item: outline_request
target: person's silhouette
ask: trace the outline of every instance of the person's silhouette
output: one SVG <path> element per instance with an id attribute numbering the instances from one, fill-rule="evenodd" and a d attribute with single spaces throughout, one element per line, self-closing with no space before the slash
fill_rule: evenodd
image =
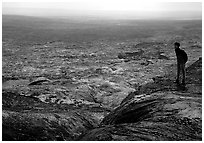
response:
<path id="1" fill-rule="evenodd" d="M 179 48 L 180 47 L 180 43 L 176 42 L 174 44 L 177 60 L 177 76 L 176 83 L 180 84 L 178 83 L 180 83 L 179 80 L 180 74 L 180 72 L 181 70 L 183 75 L 182 84 L 185 85 L 185 75 L 186 77 L 185 65 L 188 59 L 188 57 L 185 51 Z"/>

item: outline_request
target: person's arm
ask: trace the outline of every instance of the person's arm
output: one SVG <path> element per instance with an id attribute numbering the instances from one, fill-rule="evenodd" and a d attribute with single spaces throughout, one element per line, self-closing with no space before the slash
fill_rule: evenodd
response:
<path id="1" fill-rule="evenodd" d="M 177 74 L 176 83 L 179 83 L 180 71 L 180 63 L 178 62 L 178 58 L 177 60 Z"/>
<path id="2" fill-rule="evenodd" d="M 180 69 L 179 56 L 179 52 L 178 54 L 179 50 L 177 49 L 175 50 L 176 54 L 177 66 L 177 74 L 176 83 L 179 83 Z"/>

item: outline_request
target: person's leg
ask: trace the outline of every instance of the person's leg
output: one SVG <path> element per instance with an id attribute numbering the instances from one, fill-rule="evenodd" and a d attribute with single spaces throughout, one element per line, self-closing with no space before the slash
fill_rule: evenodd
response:
<path id="1" fill-rule="evenodd" d="M 177 62 L 177 76 L 176 83 L 179 83 L 180 71 L 180 63 Z"/>
<path id="2" fill-rule="evenodd" d="M 186 85 L 185 84 L 186 72 L 185 68 L 185 64 L 182 64 L 182 73 L 183 75 L 182 84 Z"/>

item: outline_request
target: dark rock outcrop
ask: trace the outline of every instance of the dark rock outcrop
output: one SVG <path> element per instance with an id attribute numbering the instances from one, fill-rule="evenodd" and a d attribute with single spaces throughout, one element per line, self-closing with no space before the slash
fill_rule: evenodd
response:
<path id="1" fill-rule="evenodd" d="M 158 59 L 162 59 L 169 60 L 169 57 L 165 56 L 167 55 L 160 54 L 158 57 Z"/>
<path id="2" fill-rule="evenodd" d="M 143 56 L 141 55 L 145 52 L 144 51 L 140 49 L 140 50 L 135 52 L 131 52 L 119 53 L 118 56 L 119 59 L 125 59 L 134 57 L 138 57 Z"/>
<path id="3" fill-rule="evenodd" d="M 30 83 L 28 84 L 31 85 L 37 85 L 41 84 L 45 82 L 50 82 L 52 81 L 44 77 L 39 77 Z"/>

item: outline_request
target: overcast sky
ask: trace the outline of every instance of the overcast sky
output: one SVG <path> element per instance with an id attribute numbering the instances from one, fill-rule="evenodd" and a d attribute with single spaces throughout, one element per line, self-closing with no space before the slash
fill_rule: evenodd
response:
<path id="1" fill-rule="evenodd" d="M 2 7 L 2 13 L 5 14 L 19 15 L 40 16 L 101 16 L 105 17 L 126 18 L 135 18 L 144 19 L 159 18 L 182 19 L 202 19 L 202 3 L 196 2 L 167 2 L 161 3 L 148 1 L 122 0 L 69 0 L 65 3 L 66 2 L 3 2 Z"/>

